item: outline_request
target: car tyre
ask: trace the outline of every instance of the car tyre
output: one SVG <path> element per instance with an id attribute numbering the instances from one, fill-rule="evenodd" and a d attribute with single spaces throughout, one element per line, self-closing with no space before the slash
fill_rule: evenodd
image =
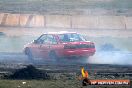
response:
<path id="1" fill-rule="evenodd" d="M 32 52 L 29 48 L 26 48 L 26 53 L 28 57 L 28 60 L 33 63 L 34 63 L 34 58 Z"/>

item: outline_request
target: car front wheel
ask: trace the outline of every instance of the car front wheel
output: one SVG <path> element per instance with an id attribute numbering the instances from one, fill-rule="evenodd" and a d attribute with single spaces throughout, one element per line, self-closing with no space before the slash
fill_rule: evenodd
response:
<path id="1" fill-rule="evenodd" d="M 32 52 L 29 48 L 25 48 L 27 49 L 25 51 L 28 57 L 28 59 L 30 62 L 34 62 L 34 58 Z"/>

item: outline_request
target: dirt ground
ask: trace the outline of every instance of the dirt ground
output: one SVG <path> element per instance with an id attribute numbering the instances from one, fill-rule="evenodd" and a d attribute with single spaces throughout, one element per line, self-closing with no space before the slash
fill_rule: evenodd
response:
<path id="1" fill-rule="evenodd" d="M 49 76 L 50 74 L 51 79 L 46 80 L 44 79 L 37 80 L 37 79 L 30 80 L 26 80 L 18 79 L 20 80 L 1 79 L 0 82 L 0 87 L 3 88 L 37 88 L 44 88 L 42 87 L 51 88 L 130 88 L 130 86 L 129 85 L 125 86 L 113 86 L 115 85 L 109 86 L 100 86 L 88 85 L 87 87 L 83 87 L 82 84 L 82 80 L 79 80 L 79 77 L 81 74 L 80 70 L 82 66 L 89 72 L 89 79 L 131 79 L 132 77 L 132 71 L 131 66 L 112 65 L 108 65 L 102 64 L 103 65 L 91 64 L 80 64 L 62 65 L 50 65 L 46 64 L 48 65 L 35 65 L 36 68 L 40 70 L 46 71 Z M 3 70 L 1 69 L 6 70 L 8 69 L 8 71 L 13 72 L 14 69 L 19 69 L 24 68 L 27 66 L 16 64 L 12 65 L 6 64 L 4 65 L 9 67 L 5 68 L 0 67 L 1 72 Z M 14 65 L 14 68 L 10 68 L 13 67 Z M 105 76 L 104 74 L 105 72 Z M 0 75 L 2 75 L 1 73 Z"/>

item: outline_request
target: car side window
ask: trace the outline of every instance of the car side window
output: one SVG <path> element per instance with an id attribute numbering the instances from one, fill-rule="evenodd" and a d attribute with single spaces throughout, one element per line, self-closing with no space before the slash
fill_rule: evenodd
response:
<path id="1" fill-rule="evenodd" d="M 44 40 L 45 41 L 47 37 L 47 35 L 43 34 L 45 35 L 43 35 L 37 40 L 38 44 L 43 44 Z"/>
<path id="2" fill-rule="evenodd" d="M 54 36 L 53 35 L 49 35 L 45 34 L 46 35 L 43 35 L 37 40 L 39 44 L 57 44 L 57 42 Z"/>
<path id="3" fill-rule="evenodd" d="M 69 42 L 70 41 L 68 35 L 66 34 L 60 34 L 59 37 L 62 42 Z"/>
<path id="4" fill-rule="evenodd" d="M 52 44 L 57 44 L 57 41 L 55 37 L 53 35 L 52 37 Z"/>
<path id="5" fill-rule="evenodd" d="M 57 44 L 57 42 L 54 36 L 52 35 L 47 35 L 47 37 L 45 41 L 43 42 L 46 44 Z"/>

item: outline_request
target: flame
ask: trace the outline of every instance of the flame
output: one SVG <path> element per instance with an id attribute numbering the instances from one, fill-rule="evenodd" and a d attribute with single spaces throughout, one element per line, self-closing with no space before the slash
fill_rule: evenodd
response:
<path id="1" fill-rule="evenodd" d="M 83 66 L 81 70 L 82 76 L 84 78 L 88 78 L 89 74 L 88 75 L 88 71 L 85 71 Z"/>

